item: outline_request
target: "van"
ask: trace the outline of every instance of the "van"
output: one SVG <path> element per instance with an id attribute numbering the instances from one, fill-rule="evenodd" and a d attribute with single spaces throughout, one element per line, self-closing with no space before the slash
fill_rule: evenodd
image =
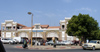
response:
<path id="1" fill-rule="evenodd" d="M 13 40 L 17 40 L 17 43 L 21 43 L 22 41 L 21 42 L 21 37 L 14 37 Z"/>

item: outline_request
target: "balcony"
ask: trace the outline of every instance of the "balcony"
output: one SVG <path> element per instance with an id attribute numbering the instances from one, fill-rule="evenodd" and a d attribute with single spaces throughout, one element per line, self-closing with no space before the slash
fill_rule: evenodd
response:
<path id="1" fill-rule="evenodd" d="M 5 29 L 7 30 L 3 29 L 0 31 L 16 31 L 16 29 Z"/>

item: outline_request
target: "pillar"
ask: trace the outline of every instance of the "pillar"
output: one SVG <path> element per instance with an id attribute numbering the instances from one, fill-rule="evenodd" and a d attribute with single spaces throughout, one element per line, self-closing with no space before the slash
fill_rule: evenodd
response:
<path id="1" fill-rule="evenodd" d="M 59 32 L 59 41 L 63 40 L 62 39 L 62 32 Z"/>
<path id="2" fill-rule="evenodd" d="M 1 25 L 1 32 L 3 29 L 2 30 L 3 27 L 1 23 Z"/>
<path id="3" fill-rule="evenodd" d="M 67 40 L 67 35 L 65 31 L 65 40 Z"/>
<path id="4" fill-rule="evenodd" d="M 12 21 L 11 32 L 11 38 L 13 38 L 13 23 Z"/>
<path id="5" fill-rule="evenodd" d="M 4 38 L 6 38 L 6 22 L 5 25 L 4 34 Z"/>
<path id="6" fill-rule="evenodd" d="M 29 32 L 27 32 L 28 37 L 29 41 L 31 39 L 30 36 Z"/>

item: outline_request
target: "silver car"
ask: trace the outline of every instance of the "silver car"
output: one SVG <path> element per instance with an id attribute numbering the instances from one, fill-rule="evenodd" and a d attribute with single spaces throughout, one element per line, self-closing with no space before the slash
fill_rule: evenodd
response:
<path id="1" fill-rule="evenodd" d="M 11 39 L 7 38 L 1 38 L 2 43 L 10 43 L 8 44 L 16 43 L 16 40 Z"/>
<path id="2" fill-rule="evenodd" d="M 53 45 L 54 43 L 52 40 L 48 42 L 46 42 L 46 45 Z"/>
<path id="3" fill-rule="evenodd" d="M 66 40 L 67 41 L 62 41 L 62 44 L 65 45 L 70 45 L 74 44 L 74 42 Z"/>

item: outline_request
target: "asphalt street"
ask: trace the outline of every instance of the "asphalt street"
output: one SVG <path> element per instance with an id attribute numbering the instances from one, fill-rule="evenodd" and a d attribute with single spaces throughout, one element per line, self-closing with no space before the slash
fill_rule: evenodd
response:
<path id="1" fill-rule="evenodd" d="M 89 50 L 77 49 L 72 49 L 60 50 L 34 50 L 24 49 L 16 48 L 14 47 L 18 45 L 15 45 L 3 44 L 6 50 L 6 52 L 100 52 L 100 50 L 96 50 L 92 51 L 94 50 Z"/>

